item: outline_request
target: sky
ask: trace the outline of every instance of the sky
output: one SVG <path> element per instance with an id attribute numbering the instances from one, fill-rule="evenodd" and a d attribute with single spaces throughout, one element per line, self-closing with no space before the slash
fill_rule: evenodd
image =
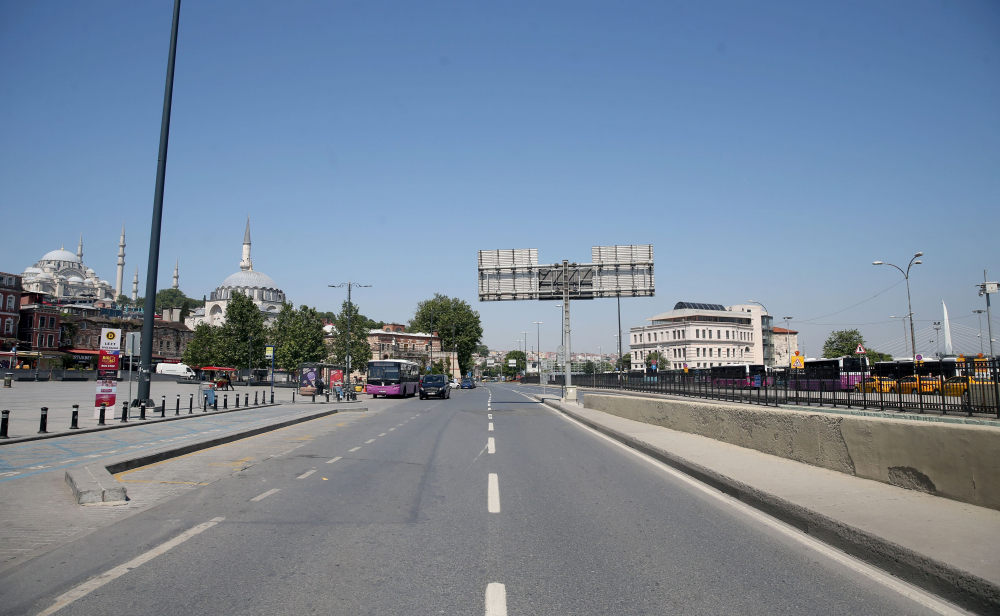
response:
<path id="1" fill-rule="evenodd" d="M 517 349 L 519 339 L 552 351 L 559 343 L 559 311 L 552 302 L 477 302 L 477 250 L 537 247 L 540 262 L 589 261 L 591 245 L 653 244 L 657 295 L 621 301 L 621 325 L 625 331 L 681 301 L 733 304 L 761 301 L 778 320 L 789 315 L 807 356 L 817 356 L 830 331 L 857 327 L 873 348 L 902 350 L 902 326 L 888 317 L 907 314 L 902 274 L 873 260 L 905 265 L 917 250 L 925 253 L 909 280 L 920 351 L 947 302 L 953 331 L 967 346 L 978 345 L 978 281 L 1000 278 L 997 238 L 1000 207 L 1000 4 L 986 1 L 742 2 L 271 2 L 203 0 L 182 5 L 165 190 L 158 288 L 169 287 L 175 259 L 180 261 L 180 288 L 200 299 L 238 269 L 245 221 L 250 216 L 254 267 L 273 278 L 292 302 L 336 311 L 347 294 L 326 286 L 351 280 L 371 286 L 353 292 L 362 313 L 377 320 L 406 323 L 420 301 L 439 293 L 464 299 L 482 315 L 484 343 L 493 349 Z M 172 9 L 170 0 L 106 1 L 96 3 L 0 1 L 0 271 L 18 273 L 61 244 L 74 251 L 82 232 L 85 263 L 114 284 L 120 226 L 127 228 L 126 280 L 139 268 L 143 295 Z M 614 348 L 619 318 L 614 299 L 572 303 L 573 350 L 595 352 Z"/>

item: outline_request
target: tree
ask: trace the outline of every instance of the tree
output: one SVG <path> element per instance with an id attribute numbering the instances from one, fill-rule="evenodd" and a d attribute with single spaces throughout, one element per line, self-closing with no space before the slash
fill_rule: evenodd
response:
<path id="1" fill-rule="evenodd" d="M 880 361 L 890 361 L 893 357 L 889 354 L 883 353 L 867 348 L 865 341 L 859 330 L 855 329 L 833 331 L 824 344 L 822 353 L 824 358 L 838 358 L 846 356 L 852 357 L 856 356 L 855 352 L 859 344 L 866 348 L 866 353 L 869 363 Z"/>
<path id="2" fill-rule="evenodd" d="M 358 304 L 352 302 L 349 309 L 346 299 L 342 304 L 341 311 L 335 315 L 330 320 L 334 328 L 334 335 L 333 348 L 330 355 L 334 363 L 346 366 L 348 343 L 348 314 L 350 314 L 350 343 L 351 371 L 366 372 L 368 362 L 372 359 L 372 351 L 367 339 L 370 330 L 380 328 L 381 324 L 368 318 L 360 313 Z M 316 313 L 318 318 L 321 313 Z"/>
<path id="3" fill-rule="evenodd" d="M 256 304 L 247 296 L 239 292 L 234 292 L 226 307 L 225 322 L 220 328 L 216 346 L 222 365 L 227 367 L 242 368 L 247 366 L 249 361 L 250 367 L 262 367 L 266 365 L 264 358 L 264 348 L 267 336 L 264 324 L 264 316 Z"/>
<path id="4" fill-rule="evenodd" d="M 180 289 L 166 288 L 158 291 L 155 297 L 155 309 L 160 312 L 165 308 L 182 308 L 187 304 L 188 308 L 204 306 L 204 301 L 188 298 Z"/>
<path id="5" fill-rule="evenodd" d="M 275 346 L 275 364 L 286 371 L 296 371 L 301 363 L 320 362 L 327 357 L 327 349 L 324 342 L 323 320 L 317 311 L 304 305 L 296 311 L 291 303 L 284 303 L 269 331 L 269 342 Z"/>
<path id="6" fill-rule="evenodd" d="M 463 375 L 473 368 L 472 355 L 479 345 L 483 332 L 479 313 L 471 308 L 467 302 L 458 298 L 450 298 L 436 292 L 433 298 L 418 303 L 414 317 L 408 322 L 409 331 L 429 333 L 439 332 L 443 350 L 457 350 L 459 366 Z"/>
<path id="7" fill-rule="evenodd" d="M 661 354 L 657 351 L 653 351 L 648 354 L 645 359 L 645 364 L 647 368 L 651 368 L 653 363 L 656 363 L 658 369 L 664 369 L 664 359 Z"/>
<path id="8" fill-rule="evenodd" d="M 624 355 L 617 360 L 618 371 L 631 371 L 631 360 L 628 355 Z"/>
<path id="9" fill-rule="evenodd" d="M 489 349 L 487 345 L 481 344 L 475 348 L 474 353 L 479 355 L 479 356 L 484 358 L 489 355 Z"/>
<path id="10" fill-rule="evenodd" d="M 217 347 L 220 327 L 206 324 L 199 324 L 194 331 L 194 337 L 185 350 L 182 360 L 185 364 L 198 368 L 220 364 Z"/>
<path id="11" fill-rule="evenodd" d="M 526 354 L 522 351 L 511 351 L 504 357 L 502 365 L 503 375 L 509 377 L 513 377 L 519 374 L 520 370 L 526 366 Z M 509 360 L 515 360 L 515 366 L 509 366 Z"/>
<path id="12" fill-rule="evenodd" d="M 589 360 L 584 363 L 584 373 L 589 374 L 594 374 L 597 369 L 594 362 Z"/>

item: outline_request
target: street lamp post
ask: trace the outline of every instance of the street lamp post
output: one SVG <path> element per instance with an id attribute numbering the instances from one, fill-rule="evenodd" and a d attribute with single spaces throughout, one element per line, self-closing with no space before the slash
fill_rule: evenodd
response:
<path id="1" fill-rule="evenodd" d="M 338 285 L 328 285 L 328 287 L 335 288 L 341 288 L 346 286 L 348 293 L 347 330 L 346 368 L 346 379 L 349 385 L 351 385 L 351 320 L 352 306 L 351 295 L 352 287 L 363 288 L 370 288 L 372 285 L 362 285 L 358 283 L 354 283 L 350 280 L 346 283 L 342 283 Z M 347 388 L 350 399 L 356 399 L 356 395 L 352 386 Z"/>
<path id="2" fill-rule="evenodd" d="M 542 373 L 541 369 L 540 354 L 540 326 L 544 322 L 533 322 L 536 326 L 536 357 L 536 361 L 540 382 Z"/>
<path id="3" fill-rule="evenodd" d="M 980 296 L 986 295 L 986 309 L 988 328 L 988 333 L 990 345 L 990 356 L 991 358 L 995 357 L 994 353 L 991 312 L 990 294 L 997 292 L 997 283 L 993 282 L 987 282 L 987 271 L 984 269 L 984 283 L 979 284 L 980 290 Z"/>
<path id="4" fill-rule="evenodd" d="M 909 274 L 912 266 L 922 264 L 922 261 L 918 260 L 924 253 L 918 251 L 910 261 L 905 271 L 900 267 L 890 263 L 885 263 L 882 261 L 874 261 L 872 265 L 890 265 L 900 271 L 903 275 L 906 282 L 908 301 L 908 315 L 910 322 L 911 346 L 913 353 L 914 360 L 916 357 L 915 330 L 913 320 L 913 316 L 911 296 L 909 284 Z"/>
<path id="5" fill-rule="evenodd" d="M 792 353 L 790 347 L 790 322 L 794 317 L 787 316 L 782 318 L 786 323 L 785 329 L 786 331 L 786 352 L 788 356 L 789 367 L 791 367 L 791 361 Z"/>
<path id="6" fill-rule="evenodd" d="M 906 332 L 906 321 L 907 317 L 905 316 L 900 317 L 891 315 L 889 319 L 901 319 L 901 323 L 903 327 L 904 333 L 903 339 L 904 343 L 904 356 L 907 352 L 908 348 L 907 349 Z"/>
<path id="7" fill-rule="evenodd" d="M 981 347 L 980 354 L 983 354 L 984 352 L 982 337 L 982 330 L 981 317 L 985 310 L 980 309 L 978 310 L 973 310 L 973 312 L 977 314 L 979 318 L 979 336 Z"/>
<path id="8" fill-rule="evenodd" d="M 936 356 L 940 359 L 941 355 L 940 351 L 939 336 L 939 332 L 941 328 L 941 322 L 936 322 L 936 320 L 933 324 L 933 328 L 935 331 L 935 344 Z"/>
<path id="9" fill-rule="evenodd" d="M 524 337 L 524 343 L 525 363 L 525 367 L 523 376 L 527 375 L 528 351 L 529 340 L 528 335 L 529 337 L 530 332 L 525 331 L 521 332 Z"/>

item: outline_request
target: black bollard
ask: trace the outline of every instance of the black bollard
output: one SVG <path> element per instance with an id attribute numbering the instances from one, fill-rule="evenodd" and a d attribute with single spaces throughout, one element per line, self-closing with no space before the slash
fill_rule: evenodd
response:
<path id="1" fill-rule="evenodd" d="M 270 399 L 270 404 L 274 404 L 274 396 L 273 392 L 271 392 Z"/>
<path id="2" fill-rule="evenodd" d="M 312 403 L 315 403 L 316 399 L 316 396 L 315 391 L 312 395 Z"/>
<path id="3" fill-rule="evenodd" d="M 224 394 L 223 399 L 224 404 L 223 405 L 223 410 L 228 409 L 228 394 Z"/>
<path id="4" fill-rule="evenodd" d="M 235 408 L 240 408 L 240 399 L 238 394 L 236 394 L 235 397 Z"/>
<path id="5" fill-rule="evenodd" d="M 254 403 L 255 406 L 258 405 L 258 393 L 260 392 L 255 392 L 255 396 Z"/>
<path id="6" fill-rule="evenodd" d="M 122 416 L 120 422 L 124 423 L 128 421 L 129 411 L 129 402 L 123 402 L 122 407 Z"/>
<path id="7" fill-rule="evenodd" d="M 165 418 L 165 395 L 161 395 L 161 418 Z"/>
<path id="8" fill-rule="evenodd" d="M 189 395 L 189 414 L 193 414 L 193 393 L 192 393 L 190 394 Z"/>
<path id="9" fill-rule="evenodd" d="M 207 393 L 203 395 L 203 412 L 207 412 L 207 411 L 208 401 L 207 403 L 208 398 Z"/>
<path id="10" fill-rule="evenodd" d="M 0 413 L 0 438 L 5 439 L 9 439 L 8 432 L 9 418 L 10 410 L 3 410 Z"/>
<path id="11" fill-rule="evenodd" d="M 78 423 L 79 415 L 79 405 L 75 404 L 72 407 L 71 424 L 70 429 L 79 429 Z"/>
<path id="12" fill-rule="evenodd" d="M 99 420 L 98 425 L 106 425 L 106 410 L 107 406 L 106 403 L 101 403 L 99 414 Z"/>
<path id="13" fill-rule="evenodd" d="M 180 414 L 180 394 L 176 394 L 176 401 L 175 416 L 181 415 Z"/>
<path id="14" fill-rule="evenodd" d="M 293 389 L 292 394 L 292 402 L 294 405 L 295 401 L 295 392 Z"/>
<path id="15" fill-rule="evenodd" d="M 144 421 L 145 419 L 146 421 L 146 405 L 144 400 L 140 405 L 140 415 L 139 419 Z"/>
<path id="16" fill-rule="evenodd" d="M 218 411 L 218 399 L 220 398 L 216 395 L 213 401 L 213 409 L 214 411 Z"/>
<path id="17" fill-rule="evenodd" d="M 248 391 L 245 395 L 244 406 L 249 406 L 249 394 Z"/>
<path id="18" fill-rule="evenodd" d="M 47 423 L 48 407 L 41 407 L 40 426 L 38 434 L 47 434 Z"/>

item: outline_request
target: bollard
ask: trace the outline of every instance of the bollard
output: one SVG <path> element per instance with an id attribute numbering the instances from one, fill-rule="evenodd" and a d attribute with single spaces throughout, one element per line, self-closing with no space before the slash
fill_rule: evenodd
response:
<path id="1" fill-rule="evenodd" d="M 75 403 L 72 407 L 71 424 L 70 429 L 79 429 L 78 423 L 79 413 L 79 405 Z"/>
<path id="2" fill-rule="evenodd" d="M 165 418 L 165 395 L 161 395 L 161 418 Z"/>
<path id="3" fill-rule="evenodd" d="M 330 401 L 330 394 L 328 390 L 325 394 L 326 398 L 326 402 L 329 403 Z"/>
<path id="4" fill-rule="evenodd" d="M 180 394 L 176 394 L 176 401 L 175 416 L 181 415 L 180 414 Z"/>
<path id="5" fill-rule="evenodd" d="M 249 394 L 248 391 L 245 395 L 244 406 L 249 406 Z"/>
<path id="6" fill-rule="evenodd" d="M 124 423 L 128 421 L 129 409 L 129 402 L 123 402 L 122 407 L 122 416 L 120 422 Z"/>
<path id="7" fill-rule="evenodd" d="M 294 405 L 295 401 L 295 392 L 293 389 L 292 394 L 292 402 Z"/>
<path id="8" fill-rule="evenodd" d="M 13 373 L 5 373 L 4 379 L 4 383 L 3 387 L 6 388 L 12 388 Z"/>
<path id="9" fill-rule="evenodd" d="M 193 414 L 193 393 L 189 393 L 189 414 Z"/>
<path id="10" fill-rule="evenodd" d="M 224 394 L 223 399 L 224 404 L 223 405 L 223 410 L 228 409 L 228 394 Z"/>
<path id="11" fill-rule="evenodd" d="M 139 419 L 144 421 L 145 419 L 146 421 L 146 406 L 145 401 L 142 401 L 140 405 L 140 415 Z"/>
<path id="12" fill-rule="evenodd" d="M 99 414 L 99 418 L 98 425 L 106 425 L 106 413 L 107 403 L 101 403 Z"/>
<path id="13" fill-rule="evenodd" d="M 258 393 L 260 392 L 255 392 L 255 394 L 254 405 L 258 405 Z"/>
<path id="14" fill-rule="evenodd" d="M 312 403 L 315 403 L 316 399 L 316 396 L 315 391 L 312 395 Z"/>
<path id="15" fill-rule="evenodd" d="M 236 394 L 235 397 L 235 408 L 240 408 L 240 398 L 238 394 Z"/>
<path id="16" fill-rule="evenodd" d="M 274 404 L 274 395 L 272 390 L 270 397 L 270 404 Z"/>
<path id="17" fill-rule="evenodd" d="M 213 409 L 214 411 L 218 411 L 218 396 L 216 395 L 213 401 Z"/>
<path id="18" fill-rule="evenodd" d="M 208 405 L 207 401 L 208 397 L 206 392 L 206 394 L 203 394 L 203 412 L 207 412 L 207 405 Z"/>
<path id="19" fill-rule="evenodd" d="M 40 426 L 38 434 L 47 434 L 47 423 L 48 407 L 41 407 Z"/>
<path id="20" fill-rule="evenodd" d="M 9 439 L 8 432 L 9 418 L 10 410 L 3 410 L 0 413 L 0 438 L 5 439 Z"/>

